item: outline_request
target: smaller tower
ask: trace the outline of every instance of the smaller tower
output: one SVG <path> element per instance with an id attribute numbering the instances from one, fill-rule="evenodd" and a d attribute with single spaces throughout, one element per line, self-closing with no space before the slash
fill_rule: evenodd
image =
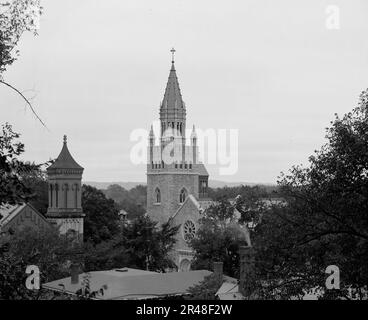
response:
<path id="1" fill-rule="evenodd" d="M 155 144 L 155 137 L 153 129 L 153 128 L 152 124 L 151 127 L 149 135 L 149 163 L 153 166 L 153 151 Z"/>
<path id="2" fill-rule="evenodd" d="M 83 219 L 84 215 L 81 203 L 81 183 L 83 171 L 84 169 L 74 160 L 69 151 L 67 145 L 67 138 L 64 134 L 62 149 L 58 157 L 53 164 L 48 167 L 47 171 L 49 187 L 49 204 L 47 214 L 48 220 L 59 228 L 61 234 L 65 234 L 69 236 L 77 237 L 79 240 L 83 240 Z"/>
<path id="3" fill-rule="evenodd" d="M 190 139 L 192 148 L 192 154 L 193 164 L 196 164 L 197 162 L 197 135 L 195 130 L 195 126 L 193 124 L 193 127 Z"/>

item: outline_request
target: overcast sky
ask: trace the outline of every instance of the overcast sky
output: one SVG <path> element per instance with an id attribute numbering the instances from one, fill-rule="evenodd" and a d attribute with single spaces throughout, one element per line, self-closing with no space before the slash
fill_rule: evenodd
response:
<path id="1" fill-rule="evenodd" d="M 235 175 L 220 176 L 217 166 L 209 166 L 210 178 L 228 181 L 275 182 L 281 171 L 285 171 L 295 164 L 307 163 L 307 158 L 324 143 L 325 128 L 334 117 L 334 113 L 342 114 L 348 112 L 357 104 L 359 93 L 368 86 L 368 2 L 364 0 L 337 1 L 305 0 L 200 1 L 194 0 L 136 1 L 48 0 L 42 2 L 44 8 L 39 36 L 24 35 L 19 46 L 20 58 L 4 75 L 6 80 L 22 90 L 31 97 L 39 115 L 46 123 L 50 131 L 45 130 L 35 119 L 19 97 L 5 87 L 0 87 L 1 124 L 8 120 L 21 135 L 26 147 L 25 159 L 43 162 L 58 155 L 62 146 L 62 136 L 67 133 L 69 149 L 74 157 L 85 169 L 83 180 L 106 181 L 146 181 L 145 165 L 132 165 L 129 155 L 134 142 L 129 139 L 131 131 L 138 128 L 148 129 L 153 120 L 157 120 L 159 103 L 163 96 L 169 72 L 171 56 L 169 50 L 174 46 L 176 50 L 176 68 L 183 97 L 187 107 L 187 128 L 194 124 L 203 129 L 239 129 L 239 169 Z M 337 31 L 326 28 L 326 7 L 336 4 L 340 10 L 340 27 Z"/>

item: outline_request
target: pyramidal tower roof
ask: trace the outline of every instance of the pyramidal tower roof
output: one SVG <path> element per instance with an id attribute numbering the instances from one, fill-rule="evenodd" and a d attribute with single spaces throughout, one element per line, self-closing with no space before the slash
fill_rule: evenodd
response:
<path id="1" fill-rule="evenodd" d="M 174 57 L 175 49 L 171 49 L 172 55 L 172 62 L 168 80 L 167 85 L 165 91 L 164 98 L 161 105 L 162 108 L 174 109 L 175 108 L 185 108 L 185 105 L 183 101 L 176 73 L 174 61 Z"/>
<path id="2" fill-rule="evenodd" d="M 54 169 L 83 169 L 74 159 L 71 155 L 68 149 L 67 144 L 67 137 L 68 136 L 64 135 L 63 144 L 62 150 L 61 151 L 55 162 L 47 168 L 47 170 Z"/>

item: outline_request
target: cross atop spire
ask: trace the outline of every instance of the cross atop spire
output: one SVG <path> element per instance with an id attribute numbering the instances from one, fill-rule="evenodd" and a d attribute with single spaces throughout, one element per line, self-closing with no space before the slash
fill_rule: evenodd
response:
<path id="1" fill-rule="evenodd" d="M 67 135 L 64 135 L 63 138 L 63 143 L 66 144 L 67 142 Z"/>
<path id="2" fill-rule="evenodd" d="M 170 51 L 172 54 L 172 63 L 174 63 L 174 55 L 176 51 L 173 47 Z"/>

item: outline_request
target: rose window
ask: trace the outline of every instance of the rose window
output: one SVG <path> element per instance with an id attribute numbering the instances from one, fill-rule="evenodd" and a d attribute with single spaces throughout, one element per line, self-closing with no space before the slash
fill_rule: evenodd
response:
<path id="1" fill-rule="evenodd" d="M 195 226 L 195 224 L 191 221 L 189 220 L 184 223 L 184 239 L 185 241 L 189 241 L 194 238 L 196 229 Z"/>

